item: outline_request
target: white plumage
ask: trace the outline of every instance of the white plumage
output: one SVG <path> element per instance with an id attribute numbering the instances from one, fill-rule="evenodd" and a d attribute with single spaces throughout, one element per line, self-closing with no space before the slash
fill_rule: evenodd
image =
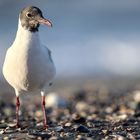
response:
<path id="1" fill-rule="evenodd" d="M 48 20 L 44 18 L 40 9 L 36 7 L 32 6 L 23 9 L 19 15 L 19 19 L 18 28 L 15 40 L 12 45 L 7 51 L 3 67 L 3 74 L 8 83 L 15 89 L 16 99 L 16 117 L 17 121 L 16 126 L 19 127 L 19 110 L 20 102 L 19 97 L 20 93 L 25 92 L 29 92 L 38 91 L 41 93 L 42 97 L 42 107 L 44 118 L 44 126 L 46 129 L 47 125 L 47 122 L 45 110 L 45 98 L 44 94 L 47 86 L 51 83 L 54 77 L 56 72 L 54 64 L 51 57 L 51 52 L 48 48 L 41 44 L 38 31 L 39 29 L 39 25 L 41 24 L 45 24 L 51 27 L 52 23 Z"/>
<path id="2" fill-rule="evenodd" d="M 19 21 L 18 29 L 17 33 L 16 38 L 13 44 L 8 50 L 6 54 L 5 61 L 3 67 L 3 73 L 5 78 L 12 87 L 20 92 L 21 91 L 29 91 L 44 90 L 49 84 L 53 79 L 55 75 L 55 67 L 52 60 L 50 50 L 45 46 L 40 43 L 39 33 L 37 32 L 33 33 L 29 31 L 24 29 L 21 25 L 20 20 Z"/>

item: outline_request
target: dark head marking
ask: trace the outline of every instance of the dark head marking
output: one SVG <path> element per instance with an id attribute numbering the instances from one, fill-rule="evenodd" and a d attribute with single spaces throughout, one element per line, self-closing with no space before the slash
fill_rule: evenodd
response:
<path id="1" fill-rule="evenodd" d="M 41 11 L 39 8 L 32 6 L 30 6 L 25 8 L 21 11 L 20 16 L 21 26 L 26 29 L 32 32 L 34 32 L 38 31 L 39 26 L 40 24 L 39 20 L 44 19 Z"/>

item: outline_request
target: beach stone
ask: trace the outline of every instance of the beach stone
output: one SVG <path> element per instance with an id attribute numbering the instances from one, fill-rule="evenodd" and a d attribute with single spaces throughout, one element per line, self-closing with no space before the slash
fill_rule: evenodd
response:
<path id="1" fill-rule="evenodd" d="M 6 123 L 2 123 L 1 125 L 0 123 L 0 128 L 6 128 L 8 125 Z"/>
<path id="2" fill-rule="evenodd" d="M 72 125 L 72 123 L 68 122 L 63 126 L 67 127 L 71 127 Z"/>
<path id="3" fill-rule="evenodd" d="M 129 116 L 127 114 L 123 114 L 118 116 L 117 115 L 118 119 L 124 120 Z"/>
<path id="4" fill-rule="evenodd" d="M 9 140 L 9 138 L 10 137 L 7 136 L 3 137 L 3 140 Z"/>
<path id="5" fill-rule="evenodd" d="M 58 140 L 58 137 L 54 136 L 50 138 L 48 139 L 50 140 Z"/>
<path id="6" fill-rule="evenodd" d="M 7 125 L 11 128 L 15 128 L 16 124 L 14 123 L 10 123 Z"/>
<path id="7" fill-rule="evenodd" d="M 7 127 L 5 130 L 6 135 L 7 134 L 14 133 L 18 131 L 15 127 Z"/>
<path id="8" fill-rule="evenodd" d="M 58 93 L 52 92 L 50 94 L 49 92 L 46 96 L 45 100 L 46 102 L 46 106 L 49 107 L 59 107 L 62 108 L 60 107 L 64 108 L 67 107 L 68 103 L 69 102 L 65 100 L 67 99 L 61 98 L 63 97 L 58 96 Z"/>
<path id="9" fill-rule="evenodd" d="M 129 139 L 135 140 L 134 134 L 133 136 L 131 133 L 128 133 L 127 136 Z"/>
<path id="10" fill-rule="evenodd" d="M 136 112 L 135 112 L 134 116 L 136 117 L 140 117 L 140 111 Z"/>
<path id="11" fill-rule="evenodd" d="M 78 123 L 85 123 L 86 119 L 78 114 L 74 113 L 72 116 L 72 118 L 73 122 Z"/>
<path id="12" fill-rule="evenodd" d="M 76 139 L 74 140 L 85 140 L 83 136 L 81 135 L 77 135 Z"/>
<path id="13" fill-rule="evenodd" d="M 64 129 L 62 126 L 58 126 L 53 129 L 57 132 L 61 132 L 65 130 Z"/>
<path id="14" fill-rule="evenodd" d="M 107 134 L 108 130 L 103 130 L 101 131 L 105 134 Z"/>
<path id="15" fill-rule="evenodd" d="M 50 138 L 51 136 L 52 135 L 48 134 L 48 132 L 37 131 L 35 130 L 30 130 L 28 133 L 28 137 L 32 138 L 30 137 L 34 138 L 38 137 L 45 138 Z"/>
<path id="16" fill-rule="evenodd" d="M 4 134 L 6 132 L 4 130 L 0 130 L 0 134 Z"/>
<path id="17" fill-rule="evenodd" d="M 66 133 L 62 132 L 61 131 L 60 137 L 64 138 L 73 139 L 74 139 L 74 134 L 69 132 Z"/>
<path id="18" fill-rule="evenodd" d="M 94 114 L 87 116 L 87 120 L 91 121 L 97 118 L 97 114 Z"/>
<path id="19" fill-rule="evenodd" d="M 76 139 L 74 140 L 93 140 L 91 138 L 87 138 L 87 137 L 81 135 L 77 135 Z"/>
<path id="20" fill-rule="evenodd" d="M 87 122 L 87 126 L 90 128 L 91 128 L 95 127 L 94 123 L 90 122 Z"/>
<path id="21" fill-rule="evenodd" d="M 52 136 L 46 132 L 41 132 L 37 135 L 40 136 L 42 138 L 50 138 Z"/>
<path id="22" fill-rule="evenodd" d="M 43 114 L 42 110 L 38 110 L 35 112 L 35 116 L 38 118 L 41 118 Z"/>
<path id="23" fill-rule="evenodd" d="M 140 90 L 135 90 L 137 91 L 133 91 L 133 95 L 134 101 L 138 102 L 136 103 L 140 102 Z"/>
<path id="24" fill-rule="evenodd" d="M 10 107 L 9 109 L 8 107 L 4 109 L 4 112 L 6 116 L 11 116 L 12 115 L 12 111 Z"/>
<path id="25" fill-rule="evenodd" d="M 112 113 L 113 112 L 113 108 L 112 107 L 108 107 L 105 109 L 106 113 Z"/>
<path id="26" fill-rule="evenodd" d="M 83 125 L 79 125 L 76 129 L 76 131 L 78 131 L 84 133 L 89 133 L 90 131 L 87 127 Z"/>
<path id="27" fill-rule="evenodd" d="M 88 108 L 88 104 L 85 102 L 81 101 L 77 103 L 76 106 L 76 110 L 80 112 L 82 111 L 86 111 Z"/>
<path id="28" fill-rule="evenodd" d="M 0 122 L 1 124 L 6 123 L 4 119 L 0 120 Z"/>
<path id="29" fill-rule="evenodd" d="M 38 133 L 39 132 L 35 130 L 31 130 L 31 128 L 28 132 L 29 135 L 37 135 Z"/>
<path id="30" fill-rule="evenodd" d="M 126 140 L 126 138 L 120 135 L 112 135 L 113 138 L 115 138 L 115 140 Z"/>
<path id="31" fill-rule="evenodd" d="M 38 137 L 36 136 L 31 134 L 27 134 L 28 138 L 34 139 Z"/>

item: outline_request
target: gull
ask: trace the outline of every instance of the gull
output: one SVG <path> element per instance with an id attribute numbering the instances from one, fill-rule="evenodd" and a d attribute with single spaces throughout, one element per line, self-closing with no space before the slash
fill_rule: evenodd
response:
<path id="1" fill-rule="evenodd" d="M 19 17 L 18 28 L 17 33 L 15 39 L 13 43 L 7 51 L 4 62 L 3 67 L 3 74 L 7 82 L 14 88 L 16 96 L 16 127 L 20 127 L 19 118 L 19 114 L 20 102 L 19 97 L 21 93 L 27 93 L 25 92 L 31 93 L 37 91 L 41 93 L 42 99 L 42 109 L 44 118 L 43 123 L 45 128 L 47 128 L 48 127 L 47 122 L 45 108 L 45 96 L 46 88 L 51 84 L 56 73 L 56 71 L 51 55 L 51 51 L 45 46 L 41 44 L 39 34 L 39 28 L 40 24 L 49 25 L 47 26 L 52 27 L 52 23 L 47 19 L 45 19 L 43 15 L 41 10 L 37 7 L 33 6 L 30 6 L 26 7 L 20 12 Z"/>

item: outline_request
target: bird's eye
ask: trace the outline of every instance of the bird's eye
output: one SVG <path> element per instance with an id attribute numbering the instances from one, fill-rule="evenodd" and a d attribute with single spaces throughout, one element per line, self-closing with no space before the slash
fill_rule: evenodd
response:
<path id="1" fill-rule="evenodd" d="M 29 18 L 33 16 L 29 13 L 28 13 L 25 15 Z"/>

